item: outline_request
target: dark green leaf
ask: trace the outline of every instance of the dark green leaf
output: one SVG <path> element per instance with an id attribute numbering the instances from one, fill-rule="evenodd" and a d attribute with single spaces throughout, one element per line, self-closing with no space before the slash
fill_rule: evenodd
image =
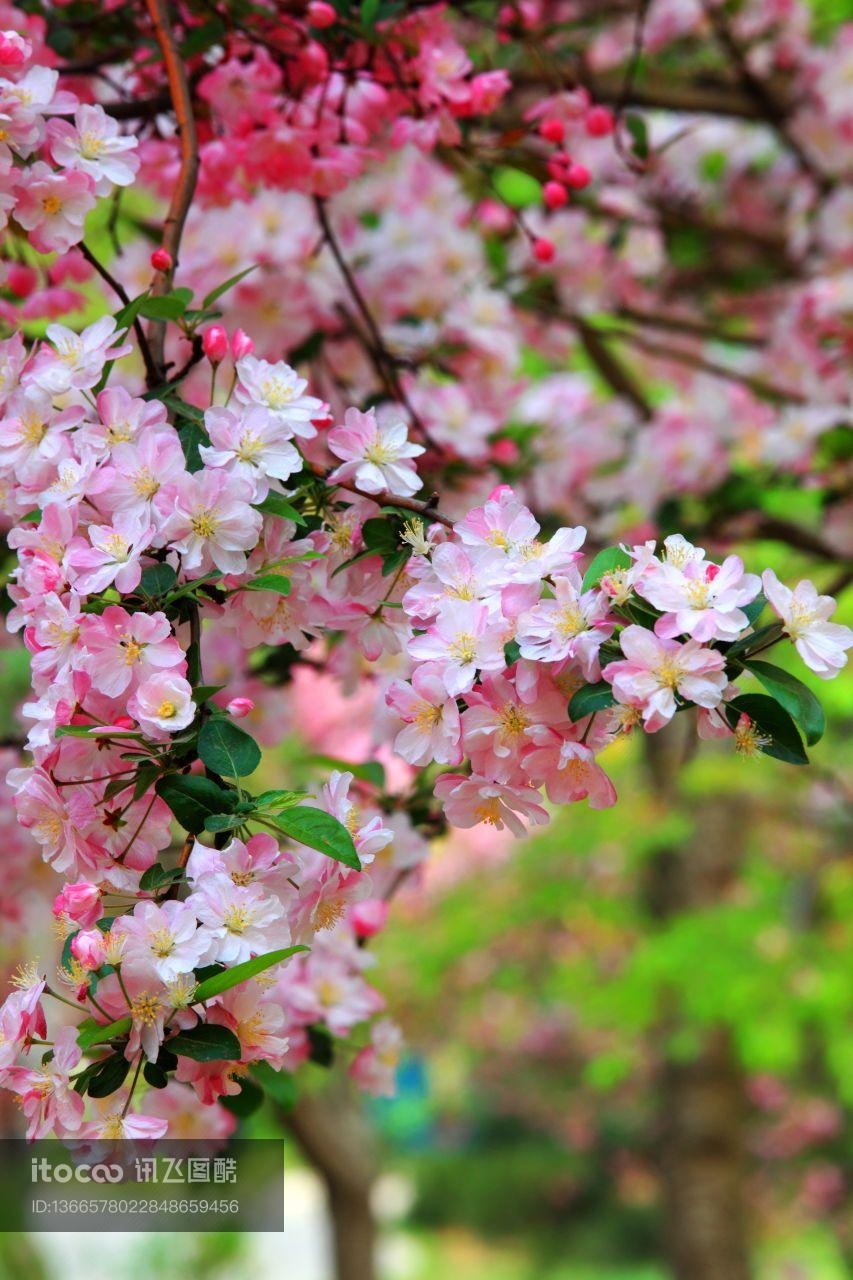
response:
<path id="1" fill-rule="evenodd" d="M 571 697 L 568 707 L 568 714 L 571 721 L 576 722 L 594 713 L 608 708 L 616 704 L 611 685 L 604 680 L 594 684 L 582 686 Z"/>
<path id="2" fill-rule="evenodd" d="M 824 734 L 826 725 L 823 709 L 816 695 L 798 678 L 771 664 L 753 659 L 747 659 L 745 665 L 759 680 L 768 692 L 799 724 L 809 745 L 815 745 Z"/>
<path id="3" fill-rule="evenodd" d="M 210 442 L 209 437 L 203 426 L 194 421 L 187 421 L 179 428 L 178 434 L 188 469 L 192 474 L 202 469 L 203 463 L 199 451 L 199 445 L 208 446 Z"/>
<path id="4" fill-rule="evenodd" d="M 328 769 L 337 769 L 351 773 L 355 777 L 367 782 L 379 789 L 383 789 L 385 784 L 385 771 L 383 765 L 377 761 L 368 761 L 360 763 L 354 763 L 331 756 L 321 755 L 313 755 L 309 757 L 309 762 Z"/>
<path id="5" fill-rule="evenodd" d="M 158 862 L 149 867 L 140 877 L 139 888 L 145 891 L 153 891 L 180 878 L 182 874 L 182 868 L 178 867 L 168 869 Z"/>
<path id="6" fill-rule="evenodd" d="M 116 1051 L 101 1063 L 98 1069 L 91 1077 L 88 1084 L 88 1095 L 94 1098 L 106 1098 L 120 1089 L 130 1069 L 130 1062 L 124 1057 L 123 1053 Z"/>
<path id="7" fill-rule="evenodd" d="M 143 1071 L 143 1078 L 150 1086 L 156 1089 L 164 1089 L 168 1084 L 168 1078 L 165 1072 L 160 1069 L 155 1063 L 146 1062 Z"/>
<path id="8" fill-rule="evenodd" d="M 645 118 L 634 113 L 627 113 L 622 117 L 632 139 L 632 148 L 636 156 L 642 160 L 647 159 L 649 154 L 648 133 Z"/>
<path id="9" fill-rule="evenodd" d="M 808 758 L 795 723 L 788 713 L 774 698 L 759 694 L 740 695 L 724 705 L 724 712 L 731 727 L 735 728 L 741 714 L 746 715 L 760 734 L 769 740 L 760 748 L 764 753 L 789 763 L 800 765 L 808 764 Z"/>
<path id="10" fill-rule="evenodd" d="M 219 1102 L 227 1110 L 237 1117 L 243 1118 L 252 1114 L 262 1105 L 264 1098 L 264 1091 L 260 1086 L 248 1077 L 242 1077 L 240 1081 L 240 1092 L 235 1095 L 227 1095 L 220 1097 Z"/>
<path id="11" fill-rule="evenodd" d="M 766 598 L 763 593 L 759 592 L 758 596 L 750 603 L 744 606 L 742 610 L 748 618 L 750 625 L 753 625 L 764 609 L 767 603 Z"/>
<path id="12" fill-rule="evenodd" d="M 356 870 L 360 870 L 361 866 L 351 834 L 336 818 L 322 810 L 306 806 L 300 806 L 279 812 L 275 819 L 277 826 L 288 836 Z"/>
<path id="13" fill-rule="evenodd" d="M 214 716 L 204 722 L 200 731 L 198 741 L 198 754 L 205 765 L 217 774 L 232 777 L 244 777 L 254 772 L 261 760 L 261 751 L 254 739 L 225 716 Z M 215 811 L 220 813 L 221 807 Z"/>
<path id="14" fill-rule="evenodd" d="M 216 694 L 226 687 L 225 685 L 200 685 L 193 689 L 194 700 L 199 704 L 206 702 Z"/>
<path id="15" fill-rule="evenodd" d="M 264 513 L 287 519 L 299 525 L 304 525 L 305 521 L 298 511 L 287 500 L 277 493 L 270 492 L 263 501 L 255 505 L 256 509 Z"/>
<path id="16" fill-rule="evenodd" d="M 283 1070 L 275 1071 L 268 1062 L 262 1060 L 254 1063 L 251 1068 L 251 1074 L 259 1083 L 267 1094 L 280 1106 L 288 1110 L 294 1106 L 298 1096 L 296 1081 L 292 1074 Z"/>
<path id="17" fill-rule="evenodd" d="M 139 587 L 142 592 L 149 596 L 155 597 L 166 593 L 173 588 L 177 580 L 176 570 L 171 565 L 164 563 L 157 563 L 146 567 L 142 571 Z"/>
<path id="18" fill-rule="evenodd" d="M 159 779 L 155 787 L 157 794 L 165 801 L 180 824 L 191 834 L 196 834 L 203 830 L 206 819 L 212 814 L 231 811 L 239 799 L 237 792 L 223 789 L 209 778 L 192 775 L 170 774 Z"/>
<path id="19" fill-rule="evenodd" d="M 78 1033 L 77 1042 L 82 1050 L 86 1050 L 97 1044 L 104 1043 L 116 1037 L 126 1034 L 131 1028 L 131 1019 L 128 1015 L 111 1023 L 95 1026 L 88 1025 Z"/>
<path id="20" fill-rule="evenodd" d="M 214 833 L 235 830 L 244 824 L 246 820 L 246 814 L 214 814 L 209 816 L 205 822 L 205 830 Z"/>
<path id="21" fill-rule="evenodd" d="M 143 317 L 156 320 L 172 320 L 180 318 L 186 309 L 186 301 L 184 297 L 172 293 L 154 297 L 148 297 L 142 300 L 138 313 Z"/>
<path id="22" fill-rule="evenodd" d="M 312 1025 L 307 1028 L 307 1033 L 309 1044 L 309 1060 L 324 1067 L 331 1067 L 334 1060 L 334 1043 L 331 1033 L 323 1025 Z"/>
<path id="23" fill-rule="evenodd" d="M 193 1003 L 208 1000 L 254 977 L 259 973 L 282 962 L 297 953 L 307 951 L 308 947 L 301 945 L 295 945 L 258 956 L 226 969 L 200 983 L 195 992 Z"/>
<path id="24" fill-rule="evenodd" d="M 512 640 L 504 646 L 504 652 L 505 662 L 508 668 L 520 659 L 520 646 L 516 640 Z"/>
<path id="25" fill-rule="evenodd" d="M 166 1042 L 169 1050 L 176 1055 L 190 1058 L 195 1061 L 204 1062 L 223 1060 L 235 1061 L 240 1059 L 242 1050 L 237 1036 L 229 1029 L 223 1026 L 211 1023 L 201 1023 L 194 1027 L 181 1031 Z"/>

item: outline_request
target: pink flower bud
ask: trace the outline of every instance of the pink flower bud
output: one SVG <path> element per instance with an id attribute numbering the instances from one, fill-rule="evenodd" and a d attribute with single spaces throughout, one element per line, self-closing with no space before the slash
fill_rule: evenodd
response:
<path id="1" fill-rule="evenodd" d="M 350 918 L 355 934 L 361 938 L 368 938 L 374 936 L 384 928 L 389 910 L 388 903 L 381 899 L 368 899 L 356 903 L 351 907 Z"/>
<path id="2" fill-rule="evenodd" d="M 166 250 L 161 247 L 154 250 L 151 254 L 150 261 L 153 268 L 158 271 L 163 272 L 171 270 L 173 263 L 172 257 Z"/>
<path id="3" fill-rule="evenodd" d="M 601 137 L 606 136 L 612 132 L 614 127 L 614 119 L 611 111 L 606 107 L 598 105 L 590 108 L 585 119 L 585 127 L 588 134 L 593 137 Z"/>
<path id="4" fill-rule="evenodd" d="M 313 27 L 323 29 L 334 25 L 337 20 L 337 14 L 333 6 L 323 0 L 311 0 L 307 8 L 306 14 L 308 23 Z"/>
<path id="5" fill-rule="evenodd" d="M 551 117 L 542 120 L 539 127 L 540 136 L 547 141 L 557 145 L 563 142 L 565 135 L 565 125 L 561 120 Z"/>
<path id="6" fill-rule="evenodd" d="M 236 361 L 252 353 L 254 349 L 254 341 L 240 327 L 233 332 L 231 340 L 231 350 L 233 358 Z"/>
<path id="7" fill-rule="evenodd" d="M 543 237 L 534 240 L 532 247 L 533 254 L 537 261 L 544 263 L 548 263 L 553 260 L 556 252 L 554 244 L 549 240 Z"/>
<path id="8" fill-rule="evenodd" d="M 30 57 L 32 53 L 32 47 L 29 41 L 13 30 L 0 32 L 0 66 L 15 67 L 23 65 Z"/>
<path id="9" fill-rule="evenodd" d="M 100 892 L 96 885 L 87 881 L 80 881 L 73 884 L 66 884 L 54 900 L 53 913 L 56 917 L 67 916 L 83 928 L 89 929 L 102 915 L 101 898 Z"/>
<path id="10" fill-rule="evenodd" d="M 85 969 L 91 970 L 99 969 L 105 960 L 106 952 L 104 933 L 98 927 L 77 933 L 73 938 L 70 945 L 71 953 Z"/>
<path id="11" fill-rule="evenodd" d="M 6 282 L 8 288 L 17 298 L 27 298 L 34 290 L 38 282 L 38 274 L 34 268 L 18 262 L 12 262 L 9 267 Z"/>
<path id="12" fill-rule="evenodd" d="M 229 349 L 229 341 L 227 332 L 223 326 L 218 324 L 214 324 L 207 327 L 202 333 L 202 343 L 204 354 L 212 364 L 219 364 L 227 356 Z"/>
<path id="13" fill-rule="evenodd" d="M 515 441 L 508 438 L 503 438 L 494 442 L 491 448 L 491 456 L 495 463 L 506 465 L 510 465 L 517 461 L 519 457 L 519 448 Z"/>
<path id="14" fill-rule="evenodd" d="M 567 186 L 573 189 L 578 190 L 585 188 L 591 182 L 591 175 L 589 169 L 581 163 L 572 163 L 567 172 L 564 180 Z"/>
<path id="15" fill-rule="evenodd" d="M 226 709 L 230 715 L 237 719 L 244 718 L 250 714 L 255 706 L 255 702 L 251 699 L 247 697 L 236 697 L 227 703 Z"/>
<path id="16" fill-rule="evenodd" d="M 556 209 L 566 205 L 568 198 L 568 194 L 565 188 L 561 183 L 554 181 L 548 181 L 543 188 L 543 196 L 546 206 L 550 209 Z"/>

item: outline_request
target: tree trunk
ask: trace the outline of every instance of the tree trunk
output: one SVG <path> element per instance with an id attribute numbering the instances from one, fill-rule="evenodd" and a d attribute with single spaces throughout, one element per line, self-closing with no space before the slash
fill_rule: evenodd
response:
<path id="1" fill-rule="evenodd" d="M 331 1224 L 336 1280 L 375 1280 L 375 1257 L 376 1229 L 371 1203 L 371 1193 L 376 1174 L 375 1158 L 371 1134 L 349 1092 L 344 1090 L 331 1089 L 321 1094 L 303 1095 L 292 1110 L 283 1114 L 283 1119 L 305 1158 L 325 1184 Z"/>
<path id="2" fill-rule="evenodd" d="M 675 1280 L 750 1280 L 751 1270 L 745 1206 L 744 1089 L 727 1030 L 718 1026 L 705 1032 L 698 1053 L 689 1062 L 665 1056 L 660 1073 L 659 1166 L 662 1186 L 664 1249 Z M 695 726 L 686 712 L 667 730 L 647 739 L 647 764 L 658 795 L 689 813 L 695 825 L 694 835 L 684 849 L 661 849 L 651 861 L 646 898 L 651 914 L 661 920 L 715 905 L 727 891 L 739 869 L 748 821 L 748 806 L 737 794 L 718 801 L 685 802 L 679 795 L 678 778 Z M 667 1038 L 677 1027 L 675 1012 L 666 1017 L 662 1033 Z"/>

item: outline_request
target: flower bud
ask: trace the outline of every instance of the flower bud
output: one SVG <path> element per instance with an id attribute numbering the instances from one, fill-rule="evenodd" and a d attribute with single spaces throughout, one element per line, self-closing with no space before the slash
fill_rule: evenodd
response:
<path id="1" fill-rule="evenodd" d="M 333 6 L 323 0 L 311 0 L 307 7 L 306 15 L 309 25 L 321 29 L 327 28 L 335 24 L 337 20 L 337 14 Z"/>
<path id="2" fill-rule="evenodd" d="M 591 182 L 591 175 L 589 170 L 585 165 L 578 163 L 572 163 L 567 172 L 564 180 L 567 186 L 573 189 L 578 190 L 585 188 Z"/>
<path id="3" fill-rule="evenodd" d="M 384 928 L 389 910 L 388 903 L 381 899 L 368 899 L 355 903 L 352 907 L 350 913 L 350 919 L 356 935 L 361 938 L 369 938 L 380 932 Z"/>
<path id="4" fill-rule="evenodd" d="M 204 354 L 212 364 L 219 364 L 228 355 L 229 347 L 229 341 L 227 332 L 223 326 L 218 324 L 214 324 L 207 327 L 202 334 L 202 343 Z"/>
<path id="5" fill-rule="evenodd" d="M 30 57 L 32 53 L 32 47 L 29 41 L 13 30 L 0 31 L 0 65 L 10 67 L 17 67 L 23 65 Z"/>
<path id="6" fill-rule="evenodd" d="M 18 298 L 26 298 L 34 291 L 38 282 L 38 273 L 33 267 L 17 262 L 12 262 L 9 266 L 6 280 L 6 284 L 10 291 Z"/>
<path id="7" fill-rule="evenodd" d="M 73 937 L 70 946 L 71 953 L 84 969 L 93 970 L 100 968 L 106 957 L 106 947 L 103 933 L 100 929 L 94 928 L 79 932 Z"/>
<path id="8" fill-rule="evenodd" d="M 233 332 L 231 340 L 231 350 L 233 358 L 235 361 L 251 354 L 254 349 L 254 341 L 240 327 Z"/>
<path id="9" fill-rule="evenodd" d="M 604 137 L 611 133 L 614 127 L 613 113 L 606 107 L 597 105 L 590 108 L 586 115 L 584 123 L 586 131 L 591 137 Z"/>
<path id="10" fill-rule="evenodd" d="M 544 263 L 548 263 L 553 260 L 556 251 L 553 242 L 543 237 L 534 240 L 532 247 L 533 254 L 537 261 Z"/>
<path id="11" fill-rule="evenodd" d="M 66 916 L 85 929 L 91 928 L 102 914 L 100 891 L 96 885 L 87 881 L 81 881 L 66 885 L 53 901 L 53 914 L 58 917 Z"/>
<path id="12" fill-rule="evenodd" d="M 173 263 L 172 256 L 164 249 L 161 247 L 154 250 L 151 254 L 150 259 L 151 265 L 156 271 L 165 272 L 171 270 Z"/>
<path id="13" fill-rule="evenodd" d="M 556 118 L 551 117 L 542 120 L 539 127 L 540 136 L 547 141 L 557 145 L 563 142 L 565 135 L 565 126 L 563 122 Z"/>
<path id="14" fill-rule="evenodd" d="M 548 181 L 543 188 L 543 196 L 546 206 L 550 209 L 556 209 L 566 205 L 568 198 L 568 194 L 565 187 L 561 183 L 554 181 Z"/>
<path id="15" fill-rule="evenodd" d="M 518 461 L 520 454 L 519 448 L 515 441 L 505 437 L 494 442 L 491 447 L 491 456 L 493 461 L 498 464 L 506 465 L 510 465 Z"/>
<path id="16" fill-rule="evenodd" d="M 247 697 L 236 697 L 228 702 L 226 709 L 231 716 L 237 719 L 244 718 L 250 714 L 255 706 L 255 702 L 251 699 Z"/>

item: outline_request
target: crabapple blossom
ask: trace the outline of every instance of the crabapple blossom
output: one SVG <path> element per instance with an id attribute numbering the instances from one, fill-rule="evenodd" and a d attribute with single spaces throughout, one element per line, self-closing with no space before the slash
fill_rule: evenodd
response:
<path id="1" fill-rule="evenodd" d="M 194 718 L 196 713 L 192 687 L 182 676 L 166 673 L 158 673 L 148 677 L 140 683 L 127 703 L 127 710 L 151 736 L 162 739 L 170 734 L 187 728 Z"/>
<path id="2" fill-rule="evenodd" d="M 67 559 L 70 566 L 77 571 L 72 588 L 77 594 L 86 595 L 102 591 L 113 583 L 120 592 L 132 592 L 139 584 L 142 571 L 139 559 L 151 543 L 154 533 L 154 526 L 148 523 L 143 515 L 132 512 L 120 512 L 115 517 L 112 525 L 90 525 L 88 531 L 91 546 L 71 546 Z"/>
<path id="3" fill-rule="evenodd" d="M 253 492 L 246 482 L 220 469 L 205 469 L 195 474 L 185 473 L 175 482 L 159 492 L 156 498 L 157 509 L 162 513 L 169 512 L 157 539 L 181 554 L 184 570 L 191 576 L 198 576 L 214 568 L 224 573 L 241 573 L 246 567 L 246 553 L 256 544 L 262 521 L 261 515 L 248 504 Z"/>
<path id="4" fill-rule="evenodd" d="M 168 618 L 161 612 L 150 614 L 139 612 L 131 614 L 119 606 L 111 605 L 86 628 L 85 639 L 86 658 L 84 664 L 91 675 L 94 688 L 111 698 L 119 696 L 132 684 L 136 684 L 165 669 L 178 669 L 182 675 L 185 664 L 184 651 L 174 636 Z"/>
<path id="5" fill-rule="evenodd" d="M 484 823 L 502 830 L 505 826 L 519 837 L 527 833 L 521 816 L 534 825 L 548 823 L 548 813 L 541 804 L 538 790 L 530 786 L 501 785 L 476 776 L 467 777 L 448 773 L 440 776 L 435 785 L 435 794 L 443 802 L 448 819 L 452 825 L 465 828 Z"/>
<path id="6" fill-rule="evenodd" d="M 320 414 L 323 407 L 322 401 L 304 394 L 308 382 L 282 361 L 273 364 L 248 354 L 237 360 L 236 369 L 238 380 L 236 396 L 241 403 L 265 408 L 289 436 L 295 436 L 308 440 L 317 434 L 311 420 Z"/>
<path id="7" fill-rule="evenodd" d="M 569 658 L 577 661 L 586 679 L 592 682 L 597 679 L 600 671 L 598 653 L 602 643 L 613 633 L 614 623 L 609 613 L 609 599 L 596 590 L 584 591 L 577 570 L 569 569 L 568 576 L 554 578 L 554 600 L 546 600 L 518 616 L 516 636 L 522 657 L 540 661 L 557 661 Z"/>
<path id="8" fill-rule="evenodd" d="M 620 644 L 625 660 L 608 663 L 601 674 L 611 684 L 616 700 L 641 710 L 646 730 L 653 733 L 663 727 L 678 710 L 677 696 L 706 708 L 717 707 L 727 686 L 724 657 L 720 652 L 703 647 L 692 639 L 683 644 L 658 637 L 639 625 L 630 625 L 621 632 Z"/>
<path id="9" fill-rule="evenodd" d="M 81 104 L 76 110 L 73 124 L 63 120 L 51 120 L 48 126 L 48 136 L 51 156 L 57 164 L 86 174 L 93 184 L 92 190 L 96 196 L 108 195 L 113 186 L 125 187 L 133 182 L 139 167 L 139 158 L 135 153 L 138 144 L 135 138 L 120 135 L 118 125 L 99 105 Z"/>
<path id="10" fill-rule="evenodd" d="M 183 974 L 190 974 L 195 967 L 203 963 L 211 949 L 211 936 L 201 929 L 191 906 L 187 903 L 167 901 L 160 906 L 147 902 L 137 902 L 132 914 L 120 916 L 113 927 L 115 934 L 124 941 L 122 963 L 152 970 L 162 982 L 167 984 Z"/>
<path id="11" fill-rule="evenodd" d="M 485 671 L 499 670 L 505 664 L 503 632 L 496 630 L 488 608 L 477 601 L 452 600 L 442 606 L 433 625 L 424 633 L 411 639 L 407 650 L 413 659 L 434 663 L 449 697 L 455 697 L 472 687 L 478 670 Z"/>
<path id="12" fill-rule="evenodd" d="M 251 487 L 254 501 L 261 501 L 269 494 L 270 480 L 285 481 L 302 468 L 302 458 L 289 439 L 289 430 L 263 406 L 250 406 L 239 415 L 227 409 L 211 408 L 205 414 L 205 426 L 211 441 L 211 446 L 202 446 L 199 451 L 207 467 L 224 468 L 232 475 L 247 482 Z"/>
<path id="13" fill-rule="evenodd" d="M 415 669 L 409 682 L 395 681 L 386 692 L 386 703 L 407 725 L 396 737 L 394 747 L 403 759 L 414 765 L 424 765 L 432 761 L 457 766 L 462 760 L 460 716 L 455 698 L 449 697 L 438 669 L 428 663 Z"/>
<path id="14" fill-rule="evenodd" d="M 774 572 L 768 569 L 763 574 L 763 585 L 767 599 L 781 620 L 783 629 L 791 638 L 797 651 L 805 664 L 818 675 L 825 679 L 833 679 L 846 664 L 846 650 L 853 645 L 853 630 L 846 626 L 828 621 L 837 606 L 832 597 L 819 595 L 813 584 L 804 579 L 792 590 L 780 582 Z"/>
<path id="15" fill-rule="evenodd" d="M 365 414 L 351 407 L 345 414 L 343 426 L 335 428 L 328 433 L 327 442 L 332 453 L 344 462 L 329 475 L 330 482 L 350 481 L 365 494 L 377 494 L 383 491 L 405 497 L 413 495 L 423 485 L 411 460 L 425 452 L 423 446 L 408 441 L 408 429 L 402 421 L 387 426 L 378 422 L 372 409 Z"/>
<path id="16" fill-rule="evenodd" d="M 671 639 L 685 633 L 703 644 L 714 639 L 733 640 L 748 626 L 748 619 L 741 606 L 752 602 L 761 589 L 761 580 L 757 575 L 744 573 L 743 561 L 737 556 L 729 556 L 719 565 L 694 558 L 686 560 L 682 567 L 670 562 L 651 559 L 636 584 L 637 593 L 664 613 L 655 625 L 656 635 Z"/>

